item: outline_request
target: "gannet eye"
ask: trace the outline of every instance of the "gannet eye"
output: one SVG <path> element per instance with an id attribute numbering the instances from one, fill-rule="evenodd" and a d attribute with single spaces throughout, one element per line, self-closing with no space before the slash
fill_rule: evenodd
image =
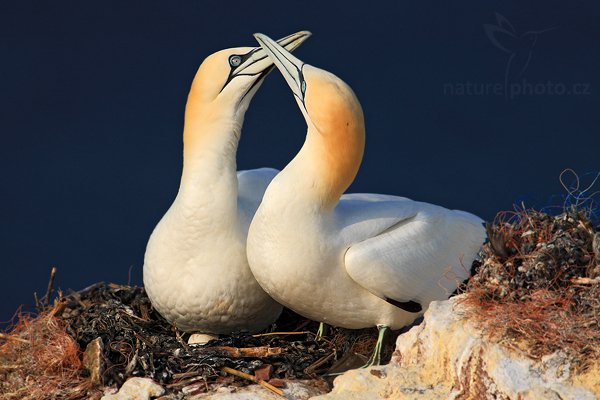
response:
<path id="1" fill-rule="evenodd" d="M 306 92 L 306 81 L 303 80 L 301 84 L 301 90 L 303 94 Z"/>
<path id="2" fill-rule="evenodd" d="M 237 55 L 232 55 L 234 56 L 230 56 L 229 61 L 230 66 L 232 67 L 236 67 L 240 65 L 242 60 L 242 58 L 241 57 Z"/>

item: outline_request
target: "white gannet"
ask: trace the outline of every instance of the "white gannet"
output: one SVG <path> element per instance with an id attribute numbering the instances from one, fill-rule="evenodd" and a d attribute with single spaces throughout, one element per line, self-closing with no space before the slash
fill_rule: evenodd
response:
<path id="1" fill-rule="evenodd" d="M 272 62 L 262 48 L 241 47 L 223 50 L 212 54 L 203 61 L 193 81 L 186 105 L 184 129 L 184 164 L 179 190 L 175 200 L 153 231 L 147 245 L 143 270 L 144 285 L 152 304 L 162 316 L 181 330 L 217 334 L 228 334 L 239 330 L 257 331 L 266 327 L 279 316 L 282 307 L 263 291 L 251 274 L 246 257 L 246 240 L 249 224 L 267 186 L 278 171 L 266 168 L 236 172 L 236 153 L 245 113 L 251 100 L 268 72 L 274 68 Z M 282 45 L 291 51 L 310 36 L 309 32 L 302 31 L 279 40 Z"/>
<path id="2" fill-rule="evenodd" d="M 254 276 L 266 292 L 283 305 L 308 318 L 351 329 L 375 326 L 380 328 L 379 340 L 369 364 L 378 363 L 383 335 L 387 328 L 397 329 L 410 323 L 426 309 L 431 301 L 446 299 L 469 274 L 472 261 L 486 238 L 481 219 L 469 213 L 393 196 L 373 194 L 342 195 L 354 179 L 362 159 L 365 140 L 364 118 L 359 102 L 349 86 L 332 74 L 304 63 L 264 35 L 256 34 L 256 38 L 271 57 L 291 88 L 308 126 L 305 142 L 296 156 L 270 183 L 250 226 L 247 245 L 248 259 Z"/>

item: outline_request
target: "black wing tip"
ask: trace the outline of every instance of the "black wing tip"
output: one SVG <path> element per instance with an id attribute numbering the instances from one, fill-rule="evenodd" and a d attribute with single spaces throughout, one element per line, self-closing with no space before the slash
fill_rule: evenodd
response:
<path id="1" fill-rule="evenodd" d="M 422 311 L 422 307 L 420 303 L 411 300 L 406 302 L 400 302 L 390 298 L 384 298 L 385 301 L 405 311 L 413 313 L 417 313 Z"/>

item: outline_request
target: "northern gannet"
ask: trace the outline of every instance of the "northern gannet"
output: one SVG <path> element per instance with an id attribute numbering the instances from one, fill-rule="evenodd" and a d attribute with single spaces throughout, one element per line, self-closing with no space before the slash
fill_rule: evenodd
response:
<path id="1" fill-rule="evenodd" d="M 208 56 L 201 65 L 193 81 L 186 105 L 184 131 L 184 164 L 179 190 L 173 203 L 151 234 L 146 250 L 143 271 L 144 285 L 152 304 L 162 316 L 181 330 L 217 334 L 227 334 L 242 330 L 253 332 L 265 328 L 279 316 L 282 307 L 263 291 L 251 274 L 246 257 L 246 240 L 249 224 L 267 186 L 278 171 L 266 168 L 236 172 L 236 153 L 245 113 L 251 100 L 268 72 L 272 71 L 273 63 L 262 48 L 241 47 L 223 50 Z M 310 36 L 310 32 L 302 31 L 279 40 L 281 44 L 291 51 Z"/>
<path id="2" fill-rule="evenodd" d="M 354 179 L 362 160 L 365 141 L 364 117 L 358 100 L 350 87 L 333 74 L 306 64 L 264 35 L 256 34 L 256 38 L 271 57 L 291 88 L 308 126 L 305 142 L 295 157 L 269 184 L 249 229 L 247 252 L 251 270 L 263 289 L 281 304 L 310 319 L 352 329 L 376 326 L 380 328 L 380 336 L 370 364 L 378 363 L 383 334 L 387 328 L 397 329 L 410 323 L 426 309 L 431 301 L 446 299 L 465 278 L 469 276 L 471 264 L 485 239 L 485 231 L 481 219 L 469 213 L 394 196 L 374 194 L 358 194 L 342 195 Z"/>

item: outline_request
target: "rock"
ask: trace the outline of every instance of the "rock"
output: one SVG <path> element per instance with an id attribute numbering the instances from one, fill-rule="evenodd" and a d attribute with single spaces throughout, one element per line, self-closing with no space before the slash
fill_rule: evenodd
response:
<path id="1" fill-rule="evenodd" d="M 147 378 L 134 377 L 128 379 L 122 386 L 116 394 L 105 394 L 101 400 L 148 400 L 151 398 L 163 395 L 165 390 L 151 379 Z"/>
<path id="2" fill-rule="evenodd" d="M 88 392 L 86 396 L 86 400 L 101 400 L 101 399 L 103 396 L 103 392 L 99 390 L 94 390 L 89 392 Z"/>
<path id="3" fill-rule="evenodd" d="M 540 360 L 534 360 L 519 351 L 486 340 L 479 330 L 460 315 L 461 309 L 455 298 L 449 301 L 433 302 L 425 314 L 424 322 L 398 337 L 396 350 L 390 364 L 385 366 L 349 371 L 335 379 L 333 392 L 316 398 L 321 400 L 420 399 L 520 399 L 524 400 L 553 399 L 594 400 L 600 393 L 600 364 L 593 365 L 584 375 L 573 375 L 570 362 L 563 354 L 557 353 L 544 357 Z"/>
<path id="4" fill-rule="evenodd" d="M 90 379 L 93 386 L 103 386 L 103 379 L 102 375 L 104 371 L 104 364 L 102 359 L 104 346 L 102 339 L 99 337 L 92 341 L 87 345 L 83 355 L 83 364 L 90 374 Z"/>
<path id="5" fill-rule="evenodd" d="M 194 333 L 195 334 L 191 334 L 188 340 L 188 344 L 204 345 L 208 343 L 209 341 L 213 340 L 218 339 L 218 336 L 208 334 Z"/>
<path id="6" fill-rule="evenodd" d="M 269 380 L 268 383 L 277 388 L 285 388 L 286 386 L 286 381 L 283 379 L 275 378 L 273 378 Z"/>
<path id="7" fill-rule="evenodd" d="M 273 366 L 270 364 L 265 364 L 255 370 L 254 373 L 255 377 L 260 380 L 267 381 L 270 379 L 272 371 L 273 371 Z"/>

